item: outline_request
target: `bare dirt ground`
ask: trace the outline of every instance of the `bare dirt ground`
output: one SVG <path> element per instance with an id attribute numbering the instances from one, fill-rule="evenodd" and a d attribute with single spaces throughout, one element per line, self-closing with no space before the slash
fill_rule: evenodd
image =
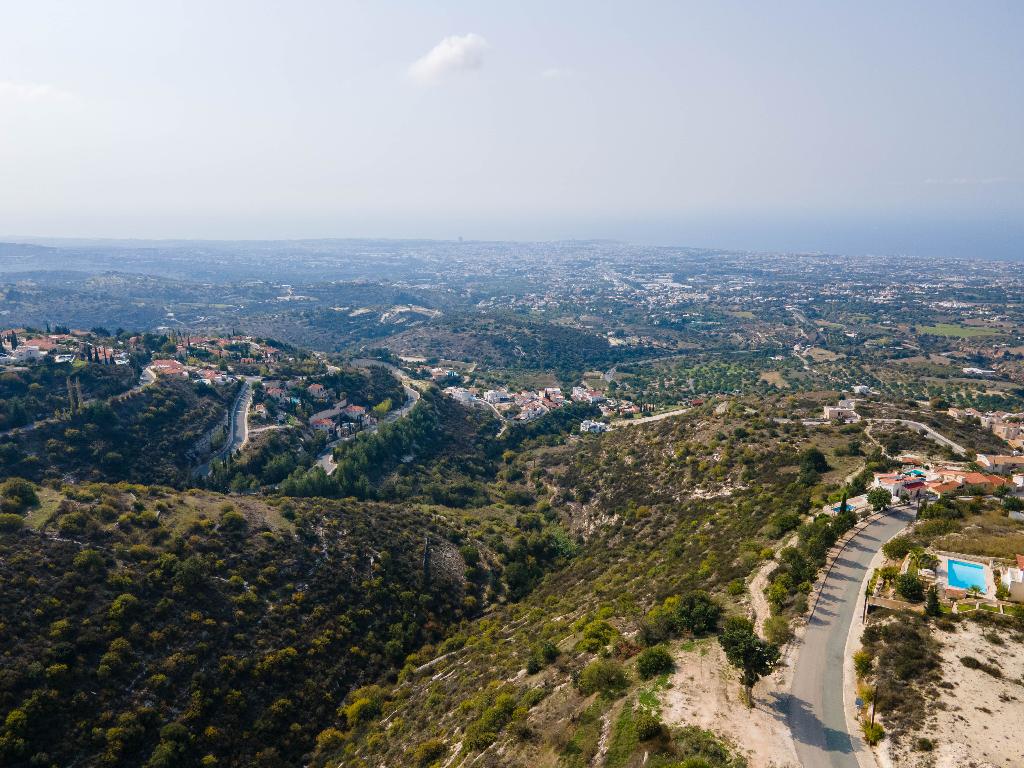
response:
<path id="1" fill-rule="evenodd" d="M 960 621 L 955 632 L 937 631 L 936 636 L 943 645 L 941 653 L 944 684 L 950 684 L 952 688 L 942 688 L 940 697 L 932 706 L 925 726 L 918 735 L 930 738 L 936 745 L 931 753 L 907 749 L 891 750 L 892 764 L 908 768 L 1005 768 L 1024 765 L 1024 743 L 1021 739 L 1021 716 L 1024 711 L 1024 646 L 1013 633 L 967 621 Z M 965 657 L 972 657 L 999 670 L 1001 677 L 996 677 L 982 670 L 967 667 L 960 660 Z"/>
<path id="2" fill-rule="evenodd" d="M 748 709 L 741 699 L 741 687 L 736 672 L 729 665 L 718 643 L 712 639 L 686 644 L 675 653 L 677 667 L 670 679 L 671 686 L 661 692 L 662 716 L 668 725 L 694 725 L 712 731 L 726 740 L 747 759 L 751 768 L 795 768 L 799 765 L 786 722 L 782 692 L 789 688 L 785 673 L 761 680 L 754 690 L 754 708 Z"/>

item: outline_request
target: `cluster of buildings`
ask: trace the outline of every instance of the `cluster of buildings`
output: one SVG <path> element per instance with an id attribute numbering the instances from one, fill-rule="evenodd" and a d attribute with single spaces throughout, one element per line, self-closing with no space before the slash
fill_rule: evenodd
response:
<path id="1" fill-rule="evenodd" d="M 285 421 L 289 415 L 309 413 L 313 408 L 321 408 L 308 416 L 308 424 L 312 429 L 326 433 L 332 439 L 349 435 L 377 424 L 377 419 L 366 407 L 348 402 L 347 397 L 318 382 L 309 383 L 303 376 L 289 381 L 265 380 L 262 389 L 265 402 L 254 405 L 254 414 L 264 420 L 275 416 L 279 422 Z M 267 408 L 267 402 L 272 404 L 272 408 Z M 330 403 L 329 407 L 322 406 Z"/>
<path id="2" fill-rule="evenodd" d="M 609 398 L 599 391 L 582 386 L 573 386 L 568 399 L 560 387 L 547 387 L 536 390 L 524 390 L 514 393 L 504 388 L 489 389 L 482 393 L 475 387 L 449 386 L 443 390 L 449 396 L 466 406 L 481 405 L 489 406 L 504 417 L 519 421 L 531 421 L 572 402 L 597 405 L 605 417 L 637 414 L 654 406 L 641 407 L 628 400 Z M 592 426 L 585 429 L 581 426 L 582 431 L 603 431 Z M 584 425 L 602 424 L 599 422 L 583 421 Z"/>
<path id="3" fill-rule="evenodd" d="M 995 457 L 978 454 L 977 464 L 988 471 L 977 471 L 953 464 L 924 467 L 913 465 L 906 465 L 898 471 L 885 473 L 875 473 L 872 488 L 885 488 L 894 498 L 922 499 L 963 490 L 979 489 L 990 494 L 1004 486 L 1012 490 L 1024 490 L 1024 457 Z M 990 459 L 1009 459 L 1014 461 L 1001 464 Z"/>
<path id="4" fill-rule="evenodd" d="M 193 356 L 201 358 L 212 357 L 246 366 L 252 366 L 276 363 L 280 358 L 280 351 L 269 345 L 258 341 L 250 336 L 212 337 L 195 337 L 185 335 L 175 337 L 176 354 L 187 358 Z"/>
<path id="5" fill-rule="evenodd" d="M 983 429 L 988 429 L 996 436 L 1002 439 L 1018 450 L 1024 449 L 1024 412 L 1010 413 L 1000 411 L 990 412 L 982 412 L 973 408 L 951 408 L 947 411 L 950 416 L 959 420 L 974 418 L 978 420 Z"/>
<path id="6" fill-rule="evenodd" d="M 22 329 L 15 329 L 8 332 L 0 333 L 0 364 L 21 365 L 49 361 L 55 363 L 69 363 L 77 360 L 112 365 L 128 365 L 130 361 L 128 349 L 119 341 L 117 348 L 98 343 L 91 334 L 85 331 L 72 331 L 34 335 L 28 334 Z"/>
<path id="7" fill-rule="evenodd" d="M 233 377 L 222 371 L 208 366 L 187 365 L 176 359 L 170 358 L 152 360 L 148 367 L 155 375 L 163 377 L 178 377 L 209 385 L 222 385 L 234 381 Z"/>
<path id="8" fill-rule="evenodd" d="M 450 386 L 443 390 L 448 395 L 464 405 L 470 406 L 483 404 L 491 407 L 504 417 L 508 411 L 517 410 L 514 419 L 520 421 L 532 420 L 561 407 L 567 402 L 560 387 L 549 387 L 534 391 L 526 390 L 513 394 L 504 388 L 490 389 L 481 394 L 478 387 L 466 387 Z"/>

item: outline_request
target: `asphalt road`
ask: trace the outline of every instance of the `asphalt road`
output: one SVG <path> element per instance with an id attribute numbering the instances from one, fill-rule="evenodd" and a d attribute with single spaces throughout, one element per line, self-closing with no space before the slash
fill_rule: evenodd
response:
<path id="1" fill-rule="evenodd" d="M 193 472 L 198 476 L 205 477 L 210 474 L 212 460 L 222 460 L 241 448 L 248 439 L 248 415 L 252 400 L 252 383 L 259 380 L 258 377 L 249 377 L 244 379 L 238 394 L 231 406 L 228 423 L 229 429 L 225 445 Z"/>
<path id="2" fill-rule="evenodd" d="M 861 748 L 861 735 L 848 733 L 843 700 L 843 665 L 847 638 L 867 567 L 878 550 L 913 519 L 913 510 L 901 507 L 892 510 L 890 514 L 869 524 L 848 543 L 823 584 L 821 597 L 810 620 L 794 668 L 794 676 L 788 704 L 788 720 L 800 762 L 804 768 L 860 768 L 855 750 Z"/>
<path id="3" fill-rule="evenodd" d="M 917 430 L 924 433 L 937 442 L 949 448 L 953 451 L 964 456 L 968 455 L 967 449 L 954 441 L 938 432 L 931 427 L 921 422 L 908 419 L 869 418 L 865 421 L 872 423 L 898 423 L 915 428 Z"/>

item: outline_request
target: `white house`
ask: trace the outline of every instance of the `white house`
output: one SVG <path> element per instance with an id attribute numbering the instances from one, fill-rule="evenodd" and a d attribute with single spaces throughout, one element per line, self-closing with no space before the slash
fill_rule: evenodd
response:
<path id="1" fill-rule="evenodd" d="M 484 399 L 487 403 L 494 404 L 502 403 L 511 400 L 511 394 L 506 390 L 495 390 L 487 390 L 484 395 Z"/>
<path id="2" fill-rule="evenodd" d="M 851 405 L 846 405 L 851 401 L 840 401 L 840 404 L 836 406 L 824 406 L 823 411 L 823 418 L 826 420 L 859 421 L 859 416 Z"/>
<path id="3" fill-rule="evenodd" d="M 1017 602 L 1024 602 L 1024 555 L 1017 554 L 1016 557 L 1016 567 L 1007 568 L 1003 573 L 1001 579 L 1003 584 L 1009 591 L 1009 600 Z"/>
<path id="4" fill-rule="evenodd" d="M 893 473 L 875 473 L 872 487 L 882 488 L 888 491 L 892 496 L 897 497 L 902 495 L 913 496 L 925 490 L 925 482 L 922 477 L 915 474 Z"/>
<path id="5" fill-rule="evenodd" d="M 1002 455 L 982 454 L 980 453 L 976 455 L 976 461 L 978 465 L 990 471 L 1000 474 L 1008 474 L 1020 470 L 1024 470 L 1024 456 Z"/>
<path id="6" fill-rule="evenodd" d="M 36 346 L 21 345 L 13 351 L 11 356 L 17 361 L 34 361 L 42 359 L 44 353 Z"/>
<path id="7" fill-rule="evenodd" d="M 600 433 L 607 432 L 609 428 L 609 425 L 601 422 L 590 420 L 585 420 L 580 423 L 580 431 L 584 433 Z"/>

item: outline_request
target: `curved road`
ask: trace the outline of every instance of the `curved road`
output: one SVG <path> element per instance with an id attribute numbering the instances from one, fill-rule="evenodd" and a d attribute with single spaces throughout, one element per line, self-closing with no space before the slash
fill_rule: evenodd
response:
<path id="1" fill-rule="evenodd" d="M 252 385 L 260 377 L 247 377 L 242 379 L 242 386 L 231 407 L 229 414 L 229 432 L 224 446 L 195 470 L 195 474 L 201 477 L 205 477 L 210 474 L 212 461 L 217 460 L 223 460 L 241 448 L 248 441 L 248 415 L 253 396 Z"/>
<path id="2" fill-rule="evenodd" d="M 420 398 L 420 393 L 415 387 L 411 386 L 412 381 L 404 371 L 386 362 L 372 359 L 356 359 L 351 362 L 357 367 L 366 368 L 373 365 L 378 365 L 388 370 L 398 378 L 403 387 L 406 398 L 405 403 L 399 408 L 390 412 L 380 419 L 377 426 L 363 431 L 369 432 L 376 431 L 380 424 L 386 424 L 397 420 L 407 415 L 418 402 Z M 351 437 L 334 441 L 328 444 L 325 449 L 317 458 L 316 463 L 323 468 L 327 475 L 331 475 L 337 468 L 333 458 L 334 448 Z"/>
<path id="3" fill-rule="evenodd" d="M 915 428 L 920 433 L 924 433 L 935 441 L 947 447 L 954 452 L 963 456 L 968 455 L 967 449 L 954 441 L 938 432 L 928 425 L 918 421 L 908 419 L 888 418 L 866 418 L 865 421 L 871 423 L 898 423 Z"/>
<path id="4" fill-rule="evenodd" d="M 823 584 L 820 598 L 809 621 L 794 668 L 794 676 L 788 703 L 788 721 L 801 765 L 805 768 L 859 768 L 857 752 L 864 748 L 859 734 L 849 734 L 844 709 L 844 688 L 843 669 L 847 638 L 868 565 L 881 547 L 915 518 L 913 511 L 905 507 L 892 508 L 888 515 L 872 522 L 851 539 L 839 556 Z"/>

